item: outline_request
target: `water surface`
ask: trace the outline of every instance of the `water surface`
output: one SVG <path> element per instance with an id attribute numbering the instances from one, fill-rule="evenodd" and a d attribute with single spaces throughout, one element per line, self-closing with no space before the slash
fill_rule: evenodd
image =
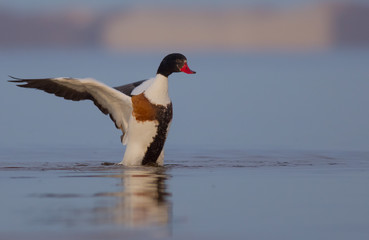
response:
<path id="1" fill-rule="evenodd" d="M 275 151 L 205 148 L 178 148 L 172 147 L 167 150 L 165 167 L 137 167 L 129 168 L 113 165 L 105 166 L 102 162 L 120 162 L 123 152 L 120 148 L 65 147 L 44 148 L 2 148 L 0 152 L 0 182 L 1 198 L 0 233 L 1 239 L 90 239 L 293 239 L 368 239 L 369 235 L 369 152 Z"/>

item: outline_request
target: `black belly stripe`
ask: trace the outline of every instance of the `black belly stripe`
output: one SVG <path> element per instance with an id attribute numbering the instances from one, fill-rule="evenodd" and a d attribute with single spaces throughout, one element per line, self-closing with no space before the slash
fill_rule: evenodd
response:
<path id="1" fill-rule="evenodd" d="M 163 106 L 155 106 L 158 108 L 156 112 L 156 118 L 158 122 L 156 135 L 153 139 L 152 143 L 149 145 L 145 154 L 142 161 L 142 165 L 155 165 L 162 150 L 163 149 L 167 134 L 169 123 L 171 122 L 173 114 L 172 107 L 172 102 L 165 107 Z"/>

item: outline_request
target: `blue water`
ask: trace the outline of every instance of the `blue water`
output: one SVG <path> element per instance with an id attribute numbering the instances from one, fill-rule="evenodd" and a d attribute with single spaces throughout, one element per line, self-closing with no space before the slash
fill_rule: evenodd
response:
<path id="1" fill-rule="evenodd" d="M 104 162 L 120 162 L 123 152 L 121 148 L 83 147 L 64 146 L 43 148 L 2 148 L 0 152 L 0 182 L 1 198 L 0 233 L 1 239 L 72 239 L 190 239 L 367 239 L 369 235 L 369 152 L 285 151 L 270 151 L 234 149 L 169 147 L 167 151 L 166 164 L 164 168 L 143 167 L 127 168 L 111 165 L 100 165 Z"/>
<path id="2" fill-rule="evenodd" d="M 169 137 L 169 144 L 188 146 L 211 145 L 252 149 L 351 150 L 367 151 L 369 147 L 369 113 L 366 108 L 369 104 L 369 50 L 338 50 L 324 52 L 220 53 L 184 52 L 188 59 L 188 65 L 198 73 L 194 75 L 177 73 L 170 76 L 169 87 L 174 109 L 174 117 Z M 3 50 L 0 55 L 0 102 L 0 146 L 36 144 L 108 145 L 119 147 L 120 132 L 115 129 L 110 118 L 102 114 L 90 101 L 76 102 L 68 101 L 37 90 L 16 88 L 13 84 L 6 82 L 8 75 L 25 78 L 60 77 L 93 77 L 111 86 L 117 86 L 154 76 L 160 61 L 167 53 L 116 53 L 93 50 L 31 50 L 21 49 L 17 51 Z"/>
<path id="3" fill-rule="evenodd" d="M 77 77 L 93 77 L 111 86 L 116 86 L 153 76 L 164 53 L 131 54 L 106 52 L 95 50 L 19 50 L 2 50 L 0 57 L 0 124 L 0 239 L 169 239 L 369 239 L 369 152 L 369 113 L 367 109 L 369 102 L 369 51 L 343 50 L 322 52 L 278 53 L 184 53 L 196 75 L 174 74 L 170 79 L 170 93 L 174 107 L 174 118 L 168 140 L 164 168 L 127 168 L 111 165 L 100 165 L 105 162 L 119 163 L 123 156 L 120 135 L 108 117 L 101 114 L 91 102 L 71 102 L 34 90 L 18 88 L 7 82 L 7 75 L 29 78 L 68 76 Z"/>

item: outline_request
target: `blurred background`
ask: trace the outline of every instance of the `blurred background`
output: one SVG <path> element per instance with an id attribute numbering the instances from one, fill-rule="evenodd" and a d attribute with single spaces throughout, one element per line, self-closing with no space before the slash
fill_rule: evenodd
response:
<path id="1" fill-rule="evenodd" d="M 165 1 L 83 0 L 1 0 L 0 5 L 0 77 L 0 145 L 6 147 L 64 145 L 88 145 L 120 147 L 120 134 L 108 117 L 103 115 L 91 102 L 71 102 L 39 91 L 18 88 L 6 81 L 9 74 L 21 78 L 64 77 L 92 77 L 111 86 L 116 86 L 153 77 L 162 58 L 170 52 L 182 52 L 188 59 L 190 68 L 197 71 L 197 75 L 173 74 L 170 78 L 170 93 L 174 106 L 174 119 L 167 145 L 186 147 L 220 146 L 229 148 L 262 149 L 331 150 L 369 150 L 369 2 L 362 0 L 341 1 L 327 0 L 273 0 Z"/>

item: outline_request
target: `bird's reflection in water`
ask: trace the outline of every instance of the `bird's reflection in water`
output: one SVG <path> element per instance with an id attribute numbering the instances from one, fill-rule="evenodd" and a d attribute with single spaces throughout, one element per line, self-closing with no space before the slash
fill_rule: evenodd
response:
<path id="1" fill-rule="evenodd" d="M 114 205 L 107 207 L 98 209 L 101 217 L 101 210 L 103 210 L 104 220 L 112 223 L 119 224 L 130 227 L 141 227 L 164 226 L 168 225 L 171 213 L 171 205 L 167 197 L 171 194 L 167 192 L 166 185 L 167 175 L 164 168 L 150 167 L 141 167 L 137 168 L 124 168 L 121 175 L 115 175 L 115 177 L 121 177 L 122 192 L 112 193 L 104 193 L 103 196 L 116 196 L 118 201 Z"/>

